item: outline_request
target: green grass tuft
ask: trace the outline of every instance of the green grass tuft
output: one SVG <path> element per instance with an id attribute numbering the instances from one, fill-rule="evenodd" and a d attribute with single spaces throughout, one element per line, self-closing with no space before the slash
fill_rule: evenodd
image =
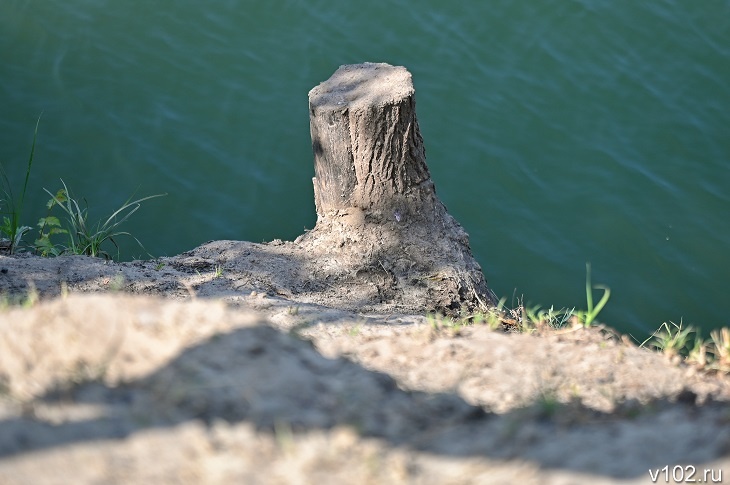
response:
<path id="1" fill-rule="evenodd" d="M 692 340 L 691 335 L 697 331 L 691 325 L 684 328 L 681 320 L 679 324 L 672 322 L 665 322 L 646 340 L 639 346 L 643 347 L 648 341 L 649 347 L 664 353 L 669 357 L 680 356 L 684 357 L 689 355 L 689 350 Z"/>
<path id="2" fill-rule="evenodd" d="M 32 227 L 19 225 L 31 170 L 33 164 L 35 148 L 41 115 L 39 117 L 36 124 L 24 181 L 19 200 L 15 199 L 9 179 L 5 170 L 0 163 L 0 173 L 2 188 L 2 193 L 0 196 L 0 210 L 2 210 L 3 217 L 0 226 L 0 238 L 6 237 L 7 239 L 5 243 L 10 254 L 16 253 L 20 247 L 24 236 Z"/>
<path id="3" fill-rule="evenodd" d="M 719 370 L 730 372 L 730 328 L 726 327 L 711 332 L 712 347 L 711 350 L 714 356 L 713 367 Z"/>
<path id="4" fill-rule="evenodd" d="M 54 194 L 44 189 L 51 197 L 47 204 L 48 214 L 37 222 L 38 236 L 30 247 L 37 253 L 43 256 L 56 256 L 69 253 L 112 259 L 104 245 L 112 244 L 117 250 L 117 259 L 119 255 L 119 247 L 114 239 L 120 236 L 130 236 L 144 249 L 139 240 L 126 231 L 119 230 L 119 226 L 141 207 L 141 203 L 152 198 L 159 197 L 167 194 L 157 194 L 132 201 L 131 197 L 105 220 L 92 225 L 88 223 L 88 207 L 85 203 L 83 208 L 70 194 L 65 182 L 61 181 L 64 187 Z M 0 163 L 0 213 L 3 217 L 0 221 L 0 249 L 13 254 L 21 250 L 22 238 L 33 228 L 20 224 L 22 212 L 34 158 L 38 130 L 41 117 L 39 116 L 36 124 L 20 197 L 16 199 L 11 184 L 4 167 Z M 51 210 L 56 206 L 60 207 L 67 216 L 68 226 L 64 229 L 59 218 L 51 214 Z M 66 233 L 68 240 L 68 245 L 55 244 L 51 238 Z"/>
<path id="5" fill-rule="evenodd" d="M 49 209 L 57 205 L 66 213 L 68 224 L 68 245 L 59 247 L 50 243 L 50 235 L 56 227 L 52 227 L 50 232 L 43 234 L 43 228 L 52 226 L 48 217 L 41 219 L 38 226 L 42 226 L 41 237 L 36 243 L 36 248 L 42 252 L 46 251 L 55 254 L 69 253 L 111 259 L 110 255 L 102 246 L 108 242 L 116 246 L 118 258 L 119 248 L 115 240 L 119 236 L 131 236 L 144 251 L 144 248 L 139 240 L 128 232 L 119 230 L 119 226 L 126 222 L 141 206 L 141 202 L 167 194 L 158 194 L 145 197 L 131 201 L 131 197 L 126 201 L 103 222 L 100 221 L 93 225 L 88 224 L 88 205 L 81 206 L 77 200 L 73 198 L 64 181 L 61 180 L 63 187 L 55 195 L 46 189 L 44 189 L 52 198 L 48 204 Z M 58 220 L 54 218 L 53 225 Z"/>
<path id="6" fill-rule="evenodd" d="M 585 327 L 590 327 L 598 315 L 610 298 L 610 290 L 608 287 L 601 285 L 591 286 L 590 269 L 591 271 L 590 263 L 586 263 L 586 285 L 585 283 L 586 294 L 587 310 L 583 311 L 577 311 L 573 313 L 583 325 Z M 596 306 L 593 305 L 593 289 L 600 289 L 604 290 L 604 293 Z"/>

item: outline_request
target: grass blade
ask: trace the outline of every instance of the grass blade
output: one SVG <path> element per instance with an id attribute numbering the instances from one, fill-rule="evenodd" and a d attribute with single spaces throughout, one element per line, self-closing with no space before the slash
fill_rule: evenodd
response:
<path id="1" fill-rule="evenodd" d="M 42 116 L 42 112 L 38 117 L 34 132 L 34 134 L 31 149 L 24 182 L 19 205 L 19 212 L 22 211 L 22 207 L 23 205 L 28 183 L 31 170 L 34 158 L 34 154 L 38 131 L 39 125 Z"/>

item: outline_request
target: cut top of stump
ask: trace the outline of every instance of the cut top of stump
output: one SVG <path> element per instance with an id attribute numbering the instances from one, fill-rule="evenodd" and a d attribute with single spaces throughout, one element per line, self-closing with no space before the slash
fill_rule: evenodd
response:
<path id="1" fill-rule="evenodd" d="M 393 66 L 386 63 L 363 63 L 352 65 L 343 65 L 327 80 L 321 83 L 309 92 L 309 98 L 310 108 L 339 109 L 346 107 L 357 109 L 372 106 L 383 106 L 395 103 L 415 93 L 410 72 L 406 68 L 399 66 Z"/>

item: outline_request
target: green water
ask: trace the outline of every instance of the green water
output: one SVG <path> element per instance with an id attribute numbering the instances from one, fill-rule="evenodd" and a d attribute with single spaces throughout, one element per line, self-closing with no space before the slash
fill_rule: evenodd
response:
<path id="1" fill-rule="evenodd" d="M 351 2 L 319 1 L 197 1 L 1 0 L 0 13 L 0 159 L 19 188 L 37 116 L 43 113 L 24 219 L 31 224 L 44 214 L 45 188 L 55 191 L 63 180 L 90 203 L 92 218 L 108 214 L 136 190 L 138 195 L 167 192 L 167 197 L 149 201 L 127 225 L 153 255 L 173 255 L 212 239 L 264 240 L 293 238 L 315 224 L 307 92 L 342 64 L 370 61 L 404 65 L 413 73 L 427 160 L 440 197 L 471 235 L 472 248 L 498 296 L 525 295 L 526 302 L 584 307 L 583 281 L 586 261 L 592 262 L 594 282 L 611 286 L 612 296 L 600 319 L 640 337 L 668 320 L 712 328 L 730 324 L 724 298 L 730 289 L 730 87 L 730 1 L 567 0 L 464 2 L 411 1 Z M 127 260 L 142 253 L 130 242 L 122 247 Z"/>

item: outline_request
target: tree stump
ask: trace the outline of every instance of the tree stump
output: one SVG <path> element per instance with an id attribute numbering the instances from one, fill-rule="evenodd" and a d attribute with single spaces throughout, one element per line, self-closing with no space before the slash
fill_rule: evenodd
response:
<path id="1" fill-rule="evenodd" d="M 390 302 L 394 305 L 452 314 L 492 306 L 495 302 L 479 266 L 472 256 L 466 232 L 448 213 L 438 198 L 426 163 L 424 146 L 416 117 L 415 96 L 411 75 L 405 68 L 381 63 L 343 65 L 327 80 L 309 92 L 310 123 L 315 173 L 313 180 L 317 221 L 315 228 L 300 239 L 319 259 L 318 271 L 331 287 L 339 285 L 373 289 L 364 294 L 347 296 L 365 305 Z"/>

